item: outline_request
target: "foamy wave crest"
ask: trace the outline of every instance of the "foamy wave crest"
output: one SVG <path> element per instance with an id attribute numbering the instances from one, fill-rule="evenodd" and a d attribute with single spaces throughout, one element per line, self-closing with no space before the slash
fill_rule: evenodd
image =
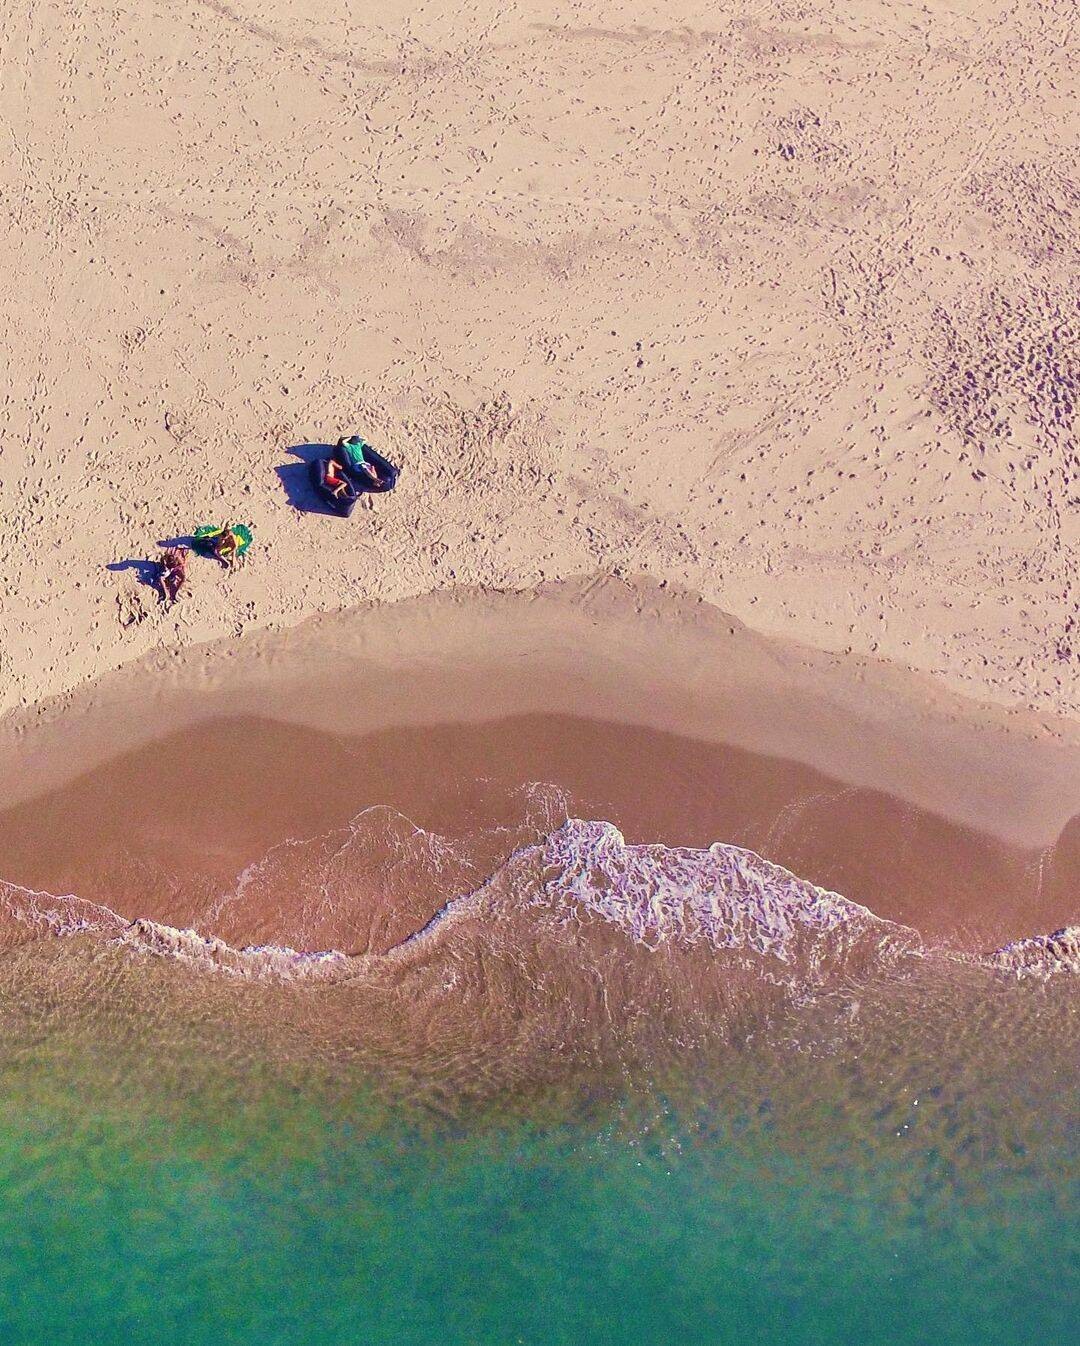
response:
<path id="1" fill-rule="evenodd" d="M 613 823 L 559 817 L 563 801 L 544 797 L 518 823 L 451 839 L 430 833 L 391 808 L 367 808 L 346 826 L 313 838 L 283 843 L 245 871 L 227 895 L 172 916 L 175 908 L 144 906 L 124 915 L 78 896 L 57 896 L 0 881 L 0 950 L 50 936 L 99 935 L 129 950 L 245 978 L 335 980 L 372 975 L 400 960 L 453 958 L 498 929 L 494 947 L 504 950 L 537 949 L 550 934 L 565 952 L 576 936 L 578 961 L 593 958 L 586 929 L 626 937 L 627 951 L 714 952 L 780 984 L 819 986 L 847 975 L 860 976 L 909 956 L 950 958 L 1026 979 L 1080 972 L 1080 926 L 1018 941 L 983 957 L 927 947 L 914 929 L 879 917 L 866 907 L 800 877 L 749 850 L 718 842 L 706 849 L 627 843 Z"/>
<path id="2" fill-rule="evenodd" d="M 716 842 L 708 850 L 660 845 L 627 845 L 618 828 L 607 822 L 572 820 L 547 839 L 543 858 L 548 871 L 542 893 L 533 901 L 554 902 L 568 913 L 583 911 L 618 926 L 640 944 L 654 949 L 666 944 L 689 947 L 704 943 L 715 949 L 744 950 L 792 962 L 819 946 L 835 956 L 867 941 L 909 951 L 921 946 L 917 932 L 878 917 L 865 907 L 800 878 L 752 851 Z"/>
<path id="3" fill-rule="evenodd" d="M 270 980 L 305 978 L 332 979 L 350 963 L 346 954 L 334 950 L 307 952 L 276 945 L 235 947 L 216 937 L 202 935 L 191 929 L 183 930 L 141 918 L 132 922 L 122 931 L 118 942 L 138 952 L 169 958 L 207 970 L 251 979 Z"/>
<path id="4" fill-rule="evenodd" d="M 1011 973 L 1021 979 L 1027 977 L 1043 980 L 1062 974 L 1080 975 L 1080 925 L 1060 929 L 1050 934 L 1032 937 L 1012 942 L 984 958 L 985 963 L 1001 971 Z"/>
<path id="5" fill-rule="evenodd" d="M 106 906 L 72 895 L 58 895 L 25 887 L 5 880 L 0 880 L 0 949 L 14 947 L 36 938 L 63 937 L 120 929 L 127 924 L 126 919 Z"/>

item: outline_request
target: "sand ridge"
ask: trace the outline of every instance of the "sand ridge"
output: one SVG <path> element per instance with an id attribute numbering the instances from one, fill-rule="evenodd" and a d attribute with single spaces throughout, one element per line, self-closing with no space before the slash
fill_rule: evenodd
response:
<path id="1" fill-rule="evenodd" d="M 974 696 L 1073 717 L 1077 712 L 1076 619 L 1077 172 L 1071 7 L 1058 3 L 754 5 L 548 3 L 381 5 L 374 19 L 337 0 L 305 12 L 273 0 L 186 0 L 152 7 L 120 4 L 35 7 L 8 18 L 0 109 L 9 150 L 1 167 L 5 400 L 0 408 L 0 709 L 28 705 L 153 651 L 300 621 L 311 613 L 458 585 L 516 589 L 595 571 L 644 574 L 692 590 L 758 630 L 914 667 Z M 348 522 L 302 513 L 304 464 L 288 449 L 360 429 L 404 466 L 398 493 Z M 189 594 L 166 613 L 132 567 L 161 540 L 228 517 L 254 523 L 256 549 L 234 577 L 194 564 Z"/>

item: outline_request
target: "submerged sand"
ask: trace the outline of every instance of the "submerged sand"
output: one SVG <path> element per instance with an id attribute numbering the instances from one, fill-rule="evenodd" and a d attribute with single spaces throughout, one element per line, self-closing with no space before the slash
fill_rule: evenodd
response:
<path id="1" fill-rule="evenodd" d="M 706 848 L 716 840 L 747 848 L 824 888 L 841 893 L 883 916 L 967 947 L 986 947 L 1067 924 L 1080 914 L 1080 815 L 1049 846 L 1024 848 L 941 817 L 886 792 L 852 785 L 800 763 L 609 721 L 539 714 L 470 724 L 400 727 L 361 736 L 336 735 L 254 718 L 215 720 L 171 735 L 107 763 L 63 788 L 0 813 L 1 876 L 30 888 L 78 895 L 123 913 L 216 935 L 235 945 L 272 943 L 297 948 L 367 952 L 372 927 L 383 932 L 374 945 L 405 939 L 459 890 L 484 874 L 433 876 L 424 869 L 402 884 L 391 882 L 374 854 L 318 912 L 307 910 L 312 873 L 355 832 L 387 826 L 374 812 L 384 809 L 401 817 L 396 826 L 454 839 L 504 827 L 510 841 L 471 842 L 492 866 L 528 836 L 529 784 L 556 788 L 559 806 L 543 820 L 551 828 L 567 817 L 610 820 L 629 842 Z M 219 910 L 218 896 L 236 889 L 242 875 L 288 841 L 299 847 L 275 881 Z"/>
<path id="2" fill-rule="evenodd" d="M 0 1002 L 11 1050 L 85 1048 L 116 1068 L 154 1043 L 173 1044 L 169 1072 L 199 1071 L 205 1053 L 229 1072 L 352 1069 L 444 1113 L 481 1103 L 618 1089 L 631 1077 L 698 1063 L 712 1081 L 805 1054 L 879 1078 L 877 1062 L 923 1081 L 932 1061 L 959 1060 L 985 1080 L 1036 1042 L 1070 1060 L 1080 959 L 1078 912 L 1077 744 L 1039 719 L 975 705 L 875 664 L 833 660 L 759 637 L 695 599 L 647 585 L 554 586 L 533 595 L 450 594 L 312 623 L 297 632 L 224 643 L 122 671 L 33 721 L 9 718 L 0 731 L 0 763 L 12 800 L 0 814 Z"/>

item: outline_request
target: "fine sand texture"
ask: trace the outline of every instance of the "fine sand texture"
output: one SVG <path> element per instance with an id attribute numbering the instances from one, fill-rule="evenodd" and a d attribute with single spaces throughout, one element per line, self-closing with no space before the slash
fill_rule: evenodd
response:
<path id="1" fill-rule="evenodd" d="M 176 0 L 170 3 L 19 6 L 6 17 L 2 50 L 0 516 L 0 710 L 26 709 L 128 662 L 248 631 L 289 628 L 312 614 L 459 586 L 517 590 L 597 572 L 645 576 L 696 596 L 755 631 L 916 670 L 973 699 L 1037 711 L 1049 727 L 1078 713 L 1076 432 L 1078 251 L 1074 7 L 1054 0 L 784 5 L 478 3 L 286 5 L 282 0 Z M 357 430 L 402 465 L 399 489 L 346 521 L 316 511 L 305 471 L 314 446 Z M 193 559 L 188 593 L 167 611 L 144 580 L 159 542 L 226 519 L 253 523 L 256 546 L 235 575 Z"/>

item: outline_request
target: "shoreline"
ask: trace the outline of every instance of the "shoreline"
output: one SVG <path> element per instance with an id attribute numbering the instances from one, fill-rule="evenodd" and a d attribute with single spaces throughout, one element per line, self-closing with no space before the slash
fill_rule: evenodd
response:
<path id="1" fill-rule="evenodd" d="M 547 711 L 630 723 L 798 761 L 864 788 L 879 789 L 1018 845 L 1051 844 L 1080 805 L 1080 725 L 1034 712 L 971 701 L 927 677 L 854 656 L 838 657 L 795 643 L 763 637 L 704 600 L 642 579 L 634 582 L 604 576 L 546 585 L 528 593 L 460 589 L 313 618 L 285 632 L 260 633 L 154 653 L 63 697 L 0 717 L 0 778 L 8 806 L 54 788 L 120 752 L 209 719 L 251 714 L 302 726 L 360 734 L 390 723 L 414 726 Z M 355 676 L 359 663 L 369 695 L 343 700 L 334 690 Z"/>
<path id="2" fill-rule="evenodd" d="M 37 727 L 0 724 L 0 774 L 15 785 L 0 816 L 0 852 L 19 861 L 3 878 L 107 901 L 110 891 L 85 892 L 95 851 L 132 849 L 165 872 L 205 870 L 199 901 L 286 838 L 315 837 L 371 806 L 388 806 L 442 834 L 495 823 L 515 788 L 535 780 L 557 785 L 585 815 L 614 822 L 630 841 L 704 847 L 715 841 L 746 846 L 819 885 L 929 934 L 967 934 L 970 941 L 1002 943 L 1076 918 L 1071 898 L 1080 864 L 1080 819 L 1074 820 L 1080 752 L 1065 725 L 1051 738 L 1040 719 L 973 705 L 881 666 L 829 659 L 797 646 L 768 642 L 701 602 L 651 586 L 608 581 L 550 587 L 527 597 L 465 593 L 323 619 L 298 632 L 210 646 L 108 678 Z M 199 904 L 181 885 L 128 915 L 187 925 Z M 171 791 L 190 802 L 162 830 L 159 804 Z M 481 801 L 470 783 L 483 776 L 500 784 Z M 287 944 L 288 930 L 256 930 L 255 935 Z"/>

